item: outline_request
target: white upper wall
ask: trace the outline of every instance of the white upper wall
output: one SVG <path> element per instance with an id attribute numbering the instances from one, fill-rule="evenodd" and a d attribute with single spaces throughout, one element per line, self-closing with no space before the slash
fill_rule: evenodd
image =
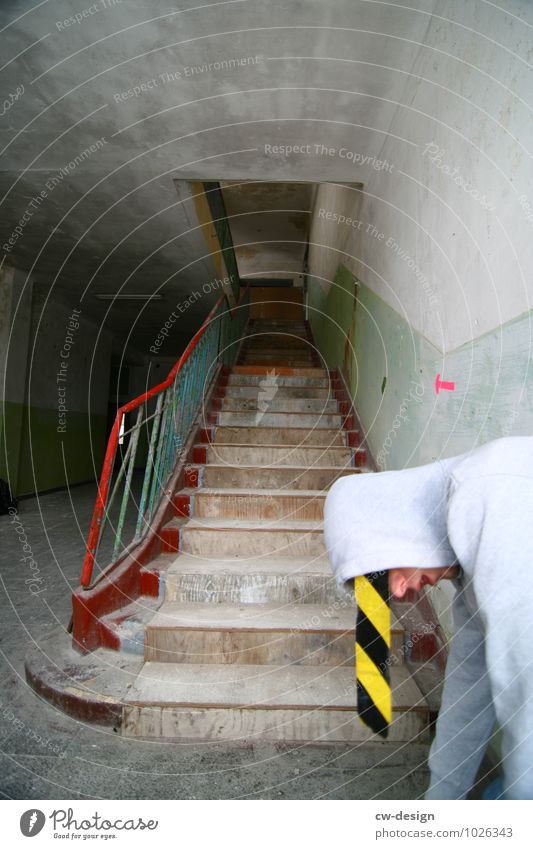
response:
<path id="1" fill-rule="evenodd" d="M 372 171 L 358 214 L 364 223 L 360 241 L 352 234 L 354 260 L 351 265 L 360 278 L 441 350 L 448 351 L 531 309 L 533 290 L 533 73 L 527 57 L 532 31 L 519 17 L 533 18 L 531 3 L 509 2 L 507 15 L 490 4 L 467 4 L 448 1 L 439 4 L 439 17 L 432 18 L 411 78 L 383 146 L 376 137 L 376 156 L 391 163 L 391 170 Z"/>

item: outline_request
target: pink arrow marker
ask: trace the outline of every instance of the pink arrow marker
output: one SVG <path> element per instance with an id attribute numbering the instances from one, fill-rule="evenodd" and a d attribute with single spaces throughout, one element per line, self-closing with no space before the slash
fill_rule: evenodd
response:
<path id="1" fill-rule="evenodd" d="M 435 391 L 438 396 L 441 389 L 452 391 L 456 390 L 455 389 L 455 382 L 441 380 L 439 372 L 437 373 L 435 381 Z"/>

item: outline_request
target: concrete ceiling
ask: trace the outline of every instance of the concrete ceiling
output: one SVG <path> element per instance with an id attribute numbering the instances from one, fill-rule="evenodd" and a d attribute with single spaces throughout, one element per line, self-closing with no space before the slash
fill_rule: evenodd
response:
<path id="1" fill-rule="evenodd" d="M 222 182 L 222 190 L 241 278 L 261 277 L 266 278 L 289 278 L 303 273 L 306 248 L 308 239 L 313 195 L 315 187 L 312 183 L 293 183 L 249 182 L 232 183 Z"/>
<path id="2" fill-rule="evenodd" d="M 104 321 L 120 347 L 134 324 L 133 344 L 143 352 L 175 303 L 213 277 L 214 268 L 190 198 L 189 179 L 267 180 L 267 187 L 239 191 L 249 204 L 276 182 L 365 181 L 370 171 L 362 156 L 378 156 L 427 28 L 433 2 L 425 4 L 425 14 L 415 15 L 402 4 L 312 0 L 226 0 L 189 9 L 184 0 L 97 0 L 93 3 L 67 0 L 3 0 L 0 9 L 4 93 L 19 94 L 4 112 L 0 129 L 0 244 L 6 243 L 24 215 L 29 217 L 7 255 L 10 262 L 33 273 L 38 285 L 62 288 L 75 305 L 84 296 L 86 309 L 103 321 L 106 307 L 89 296 L 96 291 L 163 291 L 166 300 L 145 310 L 137 323 L 138 306 L 114 308 Z M 305 188 L 282 189 L 254 215 L 255 230 L 281 237 L 270 266 L 300 264 L 301 252 L 283 246 L 283 236 L 305 233 L 304 212 L 279 217 L 277 225 L 267 224 L 268 204 L 288 202 L 305 210 Z M 202 300 L 191 310 L 174 340 L 178 349 L 211 305 Z M 266 266 L 266 258 L 255 251 L 245 259 L 250 269 Z M 31 210 L 30 203 L 43 191 L 42 202 Z M 176 197 L 175 179 L 181 180 L 181 197 Z"/>

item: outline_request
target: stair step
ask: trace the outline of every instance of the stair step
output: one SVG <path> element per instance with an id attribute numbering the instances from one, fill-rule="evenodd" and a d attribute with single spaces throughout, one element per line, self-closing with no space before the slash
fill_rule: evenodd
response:
<path id="1" fill-rule="evenodd" d="M 228 517 L 253 520 L 257 519 L 322 520 L 325 494 L 318 491 L 307 490 L 295 493 L 277 489 L 263 490 L 230 488 L 218 489 L 203 487 L 199 489 L 187 489 L 180 491 L 191 498 L 191 506 L 190 515 L 196 518 L 221 518 Z"/>
<path id="2" fill-rule="evenodd" d="M 265 522 L 225 519 L 193 519 L 181 526 L 181 551 L 204 556 L 233 554 L 237 556 L 265 555 L 269 554 L 277 557 L 310 556 L 322 555 L 325 551 L 321 522 L 287 521 L 282 520 Z M 172 528 L 177 520 L 172 520 L 166 527 Z"/>
<path id="3" fill-rule="evenodd" d="M 273 333 L 263 333 L 249 337 L 244 349 L 246 353 L 255 352 L 255 351 L 263 353 L 268 351 L 279 350 L 284 353 L 289 352 L 315 352 L 315 348 L 308 338 L 302 334 L 293 334 Z"/>
<path id="4" fill-rule="evenodd" d="M 251 319 L 248 329 L 250 333 L 275 331 L 286 332 L 293 332 L 297 331 L 307 333 L 307 327 L 305 321 L 298 320 L 294 321 L 281 319 Z"/>
<path id="5" fill-rule="evenodd" d="M 274 559 L 265 557 L 240 558 L 232 557 L 224 559 L 219 555 L 209 558 L 201 558 L 180 552 L 166 575 L 166 601 L 189 602 L 208 602 L 214 604 L 256 604 L 272 602 L 283 604 L 294 602 L 309 604 L 332 605 L 342 600 L 343 604 L 354 605 L 354 600 L 336 586 L 327 557 Z"/>
<path id="6" fill-rule="evenodd" d="M 319 398 L 315 399 L 303 398 L 278 398 L 276 393 L 274 398 L 262 397 L 267 394 L 263 392 L 252 398 L 238 398 L 226 396 L 222 402 L 222 412 L 238 412 L 242 411 L 288 413 L 292 414 L 313 412 L 322 413 L 338 413 L 338 401 Z"/>
<path id="7" fill-rule="evenodd" d="M 304 377 L 311 379 L 323 378 L 328 380 L 328 373 L 326 369 L 315 367 L 306 368 L 295 367 L 295 368 L 280 366 L 277 370 L 281 376 Z M 231 374 L 242 376 L 249 375 L 253 376 L 264 377 L 267 373 L 271 371 L 271 367 L 266 365 L 245 365 L 241 366 L 233 366 Z"/>
<path id="8" fill-rule="evenodd" d="M 248 360 L 249 364 L 263 364 L 263 361 L 278 360 L 288 361 L 288 365 L 301 363 L 305 365 L 309 363 L 310 367 L 314 365 L 314 356 L 309 350 L 296 348 L 281 349 L 274 345 L 269 348 L 259 349 L 261 348 L 247 349 L 241 353 L 241 357 Z"/>
<path id="9" fill-rule="evenodd" d="M 241 425 L 223 425 L 219 424 L 216 428 L 213 444 L 268 445 L 275 447 L 285 446 L 316 447 L 322 446 L 333 447 L 347 447 L 347 433 L 336 428 L 272 427 L 265 425 L 261 427 Z"/>
<path id="10" fill-rule="evenodd" d="M 264 364 L 271 368 L 309 368 L 314 367 L 315 363 L 311 358 L 296 358 L 292 355 L 281 355 L 271 354 L 269 357 L 259 358 L 254 355 L 249 356 L 243 355 L 238 362 L 243 366 L 251 366 L 255 367 Z"/>
<path id="11" fill-rule="evenodd" d="M 213 444 L 268 445 L 275 447 L 291 446 L 308 447 L 348 447 L 348 433 L 337 428 L 319 427 L 288 427 L 272 426 L 261 423 L 261 427 L 254 425 L 230 425 L 218 424 L 215 428 Z"/>
<path id="12" fill-rule="evenodd" d="M 222 411 L 217 414 L 217 423 L 222 426 L 256 426 L 288 428 L 294 427 L 298 428 L 332 428 L 337 429 L 341 427 L 344 416 L 339 413 L 326 414 L 318 413 L 283 413 L 258 411 L 254 412 L 243 411 L 229 412 Z"/>
<path id="13" fill-rule="evenodd" d="M 277 386 L 294 387 L 316 387 L 329 389 L 330 383 L 328 376 L 316 377 L 281 374 L 274 369 Z M 266 377 L 264 373 L 258 374 L 230 373 L 228 377 L 228 386 L 260 386 L 261 382 Z"/>
<path id="14" fill-rule="evenodd" d="M 286 666 L 278 667 L 259 665 L 170 664 L 149 662 L 145 664 L 124 701 L 122 733 L 125 737 L 176 738 L 183 740 L 197 740 L 335 742 L 360 742 L 372 739 L 381 740 L 357 719 L 354 671 L 349 667 Z M 391 667 L 391 681 L 393 696 L 393 720 L 389 732 L 389 741 L 428 740 L 428 710 L 420 691 L 403 666 Z"/>
<path id="15" fill-rule="evenodd" d="M 262 464 L 266 466 L 288 466 L 292 467 L 296 465 L 309 467 L 314 465 L 321 466 L 337 466 L 343 469 L 352 467 L 354 449 L 344 446 L 317 446 L 313 447 L 293 445 L 282 446 L 225 444 L 216 442 L 207 448 L 207 459 L 208 463 L 240 465 L 247 466 L 251 464 Z"/>
<path id="16" fill-rule="evenodd" d="M 145 645 L 145 661 L 198 664 L 285 664 L 337 666 L 354 664 L 354 634 L 355 612 L 349 601 L 340 599 L 326 608 L 322 605 L 291 603 L 281 605 L 277 602 L 263 604 L 191 603 L 165 602 L 146 628 Z M 398 657 L 402 644 L 402 630 L 394 630 L 392 658 Z"/>
<path id="17" fill-rule="evenodd" d="M 146 596 L 142 596 L 129 604 L 101 617 L 102 626 L 111 632 L 117 638 L 119 645 L 119 650 L 126 653 L 144 655 L 145 628 L 152 619 L 161 603 L 159 599 Z"/>
<path id="18" fill-rule="evenodd" d="M 254 465 L 238 467 L 211 463 L 204 466 L 192 466 L 201 472 L 199 476 L 200 486 L 220 488 L 231 487 L 249 487 L 273 489 L 285 488 L 298 491 L 310 489 L 325 491 L 340 477 L 346 474 L 361 473 L 361 469 L 352 467 L 343 468 L 338 466 L 318 466 L 308 469 L 302 466 L 258 466 Z"/>
<path id="19" fill-rule="evenodd" d="M 281 385 L 276 382 L 276 400 L 281 399 L 298 399 L 302 400 L 333 399 L 333 395 L 331 391 L 328 387 L 286 386 Z M 264 388 L 259 386 L 245 386 L 232 384 L 228 384 L 225 390 L 224 399 L 258 399 L 260 394 L 264 394 Z"/>

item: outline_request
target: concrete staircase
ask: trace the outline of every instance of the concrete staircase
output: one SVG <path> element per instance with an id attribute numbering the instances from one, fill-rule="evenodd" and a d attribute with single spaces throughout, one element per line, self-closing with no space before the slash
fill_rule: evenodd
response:
<path id="1" fill-rule="evenodd" d="M 159 556 L 165 576 L 165 599 L 155 614 L 148 609 L 141 639 L 145 662 L 125 700 L 121 733 L 128 737 L 179 738 L 183 740 L 357 742 L 373 737 L 356 717 L 354 666 L 354 606 L 352 597 L 339 592 L 332 579 L 321 532 L 325 492 L 339 476 L 369 471 L 352 418 L 340 409 L 327 370 L 321 367 L 308 339 L 305 322 L 252 321 L 248 339 L 237 364 L 219 386 L 208 417 L 209 441 L 195 446 L 195 462 L 187 471 L 193 485 L 176 494 L 177 515 L 164 530 L 165 554 Z M 428 707 L 405 666 L 396 661 L 391 668 L 394 711 L 389 741 L 426 740 Z M 402 658 L 403 633 L 395 623 L 391 658 Z"/>

